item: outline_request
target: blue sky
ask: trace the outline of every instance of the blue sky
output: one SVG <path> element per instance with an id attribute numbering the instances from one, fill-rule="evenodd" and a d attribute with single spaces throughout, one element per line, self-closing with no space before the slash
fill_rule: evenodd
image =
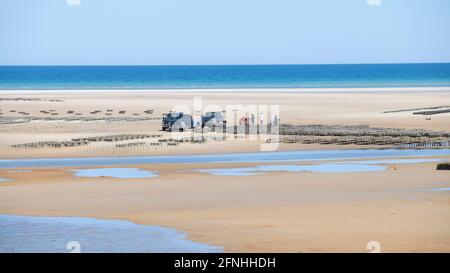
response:
<path id="1" fill-rule="evenodd" d="M 81 0 L 81 5 L 68 5 L 67 1 L 79 0 L 0 0 L 0 64 L 4 65 L 117 64 L 286 64 L 343 63 L 438 62 L 450 62 L 450 0 L 382 0 L 380 5 L 369 5 L 367 1 L 377 2 L 381 0 L 153 0 Z"/>

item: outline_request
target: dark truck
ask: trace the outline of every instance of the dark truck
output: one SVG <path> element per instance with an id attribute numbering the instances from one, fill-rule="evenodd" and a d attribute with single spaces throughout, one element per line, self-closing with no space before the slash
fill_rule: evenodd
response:
<path id="1" fill-rule="evenodd" d="M 165 131 L 185 131 L 193 128 L 193 120 L 191 115 L 189 114 L 185 114 L 182 112 L 168 112 L 170 113 L 164 114 L 162 121 L 162 130 Z"/>
<path id="2" fill-rule="evenodd" d="M 221 127 L 226 125 L 226 121 L 225 120 L 222 112 L 206 112 L 202 117 L 202 128 L 206 128 L 204 127 L 210 128 Z"/>

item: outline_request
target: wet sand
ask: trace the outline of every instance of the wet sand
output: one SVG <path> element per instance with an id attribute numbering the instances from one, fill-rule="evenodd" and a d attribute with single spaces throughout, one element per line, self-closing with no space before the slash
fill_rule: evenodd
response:
<path id="1" fill-rule="evenodd" d="M 160 177 L 128 179 L 74 177 L 69 168 L 38 169 L 27 173 L 2 171 L 1 176 L 6 176 L 16 181 L 0 184 L 0 211 L 5 214 L 53 216 L 75 216 L 129 220 L 139 224 L 156 225 L 175 228 L 188 233 L 189 239 L 224 247 L 226 251 L 251 252 L 269 251 L 284 252 L 366 252 L 366 244 L 370 241 L 379 241 L 386 252 L 450 252 L 450 205 L 448 191 L 430 191 L 430 189 L 450 186 L 450 172 L 435 170 L 436 163 L 390 165 L 383 171 L 352 173 L 316 173 L 308 172 L 296 173 L 278 172 L 254 176 L 236 177 L 215 176 L 190 171 L 206 164 L 176 165 L 138 165 L 133 167 L 159 171 Z M 253 164 L 210 164 L 209 168 L 249 166 Z"/>

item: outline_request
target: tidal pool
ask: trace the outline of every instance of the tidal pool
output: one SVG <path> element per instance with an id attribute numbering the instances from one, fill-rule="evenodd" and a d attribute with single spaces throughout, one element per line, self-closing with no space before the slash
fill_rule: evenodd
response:
<path id="1" fill-rule="evenodd" d="M 206 173 L 213 175 L 226 176 L 248 176 L 260 174 L 264 174 L 272 172 L 309 172 L 332 173 L 359 172 L 374 171 L 378 171 L 386 169 L 386 166 L 370 165 L 363 164 L 341 163 L 336 163 L 334 164 L 328 164 L 306 165 L 263 165 L 254 167 L 234 168 L 203 169 L 196 169 L 195 171 L 199 172 Z"/>
<path id="2" fill-rule="evenodd" d="M 11 170 L 7 172 L 14 173 L 28 173 L 33 171 L 30 170 Z"/>
<path id="3" fill-rule="evenodd" d="M 10 182 L 14 180 L 8 178 L 0 177 L 0 182 Z"/>
<path id="4" fill-rule="evenodd" d="M 441 188 L 434 188 L 430 190 L 432 191 L 450 191 L 450 187 L 445 187 Z"/>
<path id="5" fill-rule="evenodd" d="M 95 169 L 82 169 L 73 171 L 76 177 L 103 177 L 120 178 L 124 179 L 129 178 L 145 178 L 154 177 L 158 176 L 158 173 L 153 171 L 144 170 L 136 168 L 97 168 Z"/>
<path id="6" fill-rule="evenodd" d="M 188 240 L 185 234 L 174 229 L 155 226 L 138 225 L 128 221 L 116 220 L 100 220 L 92 218 L 72 217 L 41 217 L 6 215 L 0 215 L 0 253 L 35 252 L 69 252 L 76 250 L 83 252 L 141 252 L 158 253 L 171 252 L 222 252 L 223 248 Z"/>
<path id="7" fill-rule="evenodd" d="M 218 169 L 211 168 L 197 169 L 194 171 L 221 176 L 249 176 L 274 172 L 309 172 L 332 173 L 360 172 L 385 170 L 387 167 L 379 164 L 411 164 L 446 161 L 442 159 L 380 159 L 378 160 L 371 160 L 351 161 L 310 165 L 264 165 L 253 167 L 231 168 L 216 168 Z"/>
<path id="8" fill-rule="evenodd" d="M 444 159 L 380 159 L 378 160 L 366 160 L 350 162 L 343 162 L 345 163 L 364 164 L 414 164 L 423 163 L 438 162 L 447 161 Z"/>

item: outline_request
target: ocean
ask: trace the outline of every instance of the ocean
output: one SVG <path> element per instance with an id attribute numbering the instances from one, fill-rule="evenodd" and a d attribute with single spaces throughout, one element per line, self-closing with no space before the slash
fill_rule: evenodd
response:
<path id="1" fill-rule="evenodd" d="M 366 64 L 344 65 L 213 65 L 191 66 L 0 66 L 0 89 L 4 90 L 61 89 L 173 89 L 216 88 L 220 89 L 239 88 L 326 88 L 339 87 L 343 88 L 360 87 L 405 87 L 420 86 L 429 87 L 450 86 L 450 62 L 440 64 Z"/>

